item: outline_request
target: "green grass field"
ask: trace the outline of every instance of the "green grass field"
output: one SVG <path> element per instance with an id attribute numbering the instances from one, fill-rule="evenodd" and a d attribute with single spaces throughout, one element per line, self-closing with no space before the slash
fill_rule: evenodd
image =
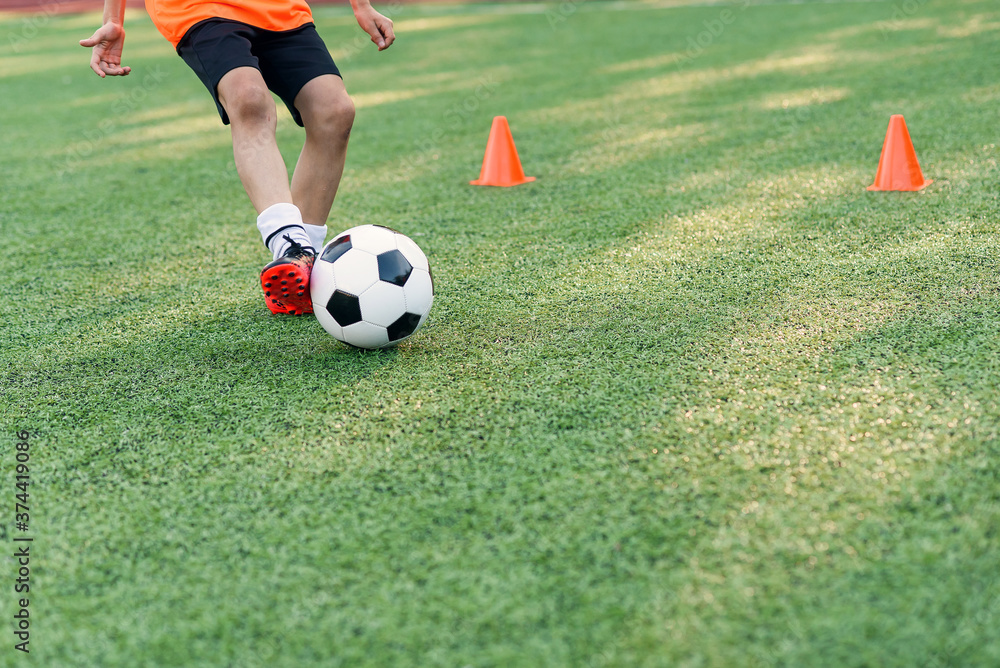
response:
<path id="1" fill-rule="evenodd" d="M 0 400 L 4 552 L 14 554 L 13 536 L 31 535 L 30 656 L 14 650 L 16 560 L 8 556 L 0 573 L 0 666 L 1000 666 L 1000 260 L 997 111 L 1000 100 L 1000 9 L 992 0 L 677 6 L 636 2 L 533 5 L 389 5 L 398 43 L 379 55 L 344 7 L 319 7 L 315 15 L 359 108 L 346 173 L 330 228 L 382 222 L 411 235 L 429 254 L 438 292 L 427 326 L 396 350 L 360 353 L 329 338 L 314 319 L 271 317 L 263 304 L 256 275 L 268 258 L 233 166 L 229 136 L 202 86 L 143 14 L 130 15 L 124 62 L 135 69 L 128 79 L 98 80 L 76 42 L 98 26 L 99 15 L 0 19 L 2 117 Z M 867 193 L 891 113 L 904 113 L 930 187 L 919 193 Z M 507 115 L 531 184 L 511 189 L 475 188 L 491 118 Z M 18 431 L 30 432 L 30 531 L 15 530 L 15 445 Z M 301 133 L 282 109 L 279 138 L 290 165 L 300 149 Z"/>

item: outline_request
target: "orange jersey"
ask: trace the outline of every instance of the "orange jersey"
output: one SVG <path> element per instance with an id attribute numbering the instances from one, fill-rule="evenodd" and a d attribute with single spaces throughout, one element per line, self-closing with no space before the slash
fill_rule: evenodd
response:
<path id="1" fill-rule="evenodd" d="M 175 47 L 187 31 L 198 22 L 212 18 L 223 18 L 237 21 L 267 30 L 278 31 L 292 30 L 312 21 L 311 11 L 305 0 L 249 0 L 242 2 L 215 2 L 203 0 L 145 0 L 147 11 L 158 29 Z"/>

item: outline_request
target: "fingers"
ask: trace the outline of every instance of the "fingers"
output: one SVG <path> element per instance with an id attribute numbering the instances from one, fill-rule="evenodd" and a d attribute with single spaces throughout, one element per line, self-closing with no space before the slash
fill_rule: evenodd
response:
<path id="1" fill-rule="evenodd" d="M 128 67 L 124 67 L 119 64 L 101 60 L 99 65 L 101 69 L 105 74 L 113 76 L 125 76 L 129 74 L 132 68 Z"/>
<path id="2" fill-rule="evenodd" d="M 389 47 L 393 42 L 395 38 L 392 28 L 392 21 L 383 16 L 374 19 L 366 30 L 371 37 L 371 41 L 377 45 L 380 51 Z"/>
<path id="3" fill-rule="evenodd" d="M 109 76 L 126 76 L 131 72 L 131 68 L 127 66 L 122 66 L 118 63 L 114 63 L 101 59 L 99 55 L 95 53 L 91 60 L 90 67 L 96 74 L 102 78 Z"/>
<path id="4" fill-rule="evenodd" d="M 109 76 L 127 76 L 131 71 L 131 67 L 122 67 L 120 58 L 124 39 L 124 31 L 121 26 L 111 23 L 105 23 L 102 27 L 95 31 L 91 37 L 79 40 L 80 46 L 93 49 L 90 64 L 92 71 L 102 78 Z"/>
<path id="5" fill-rule="evenodd" d="M 95 31 L 91 37 L 84 39 L 79 41 L 80 45 L 87 48 L 93 47 L 99 44 L 103 39 L 103 27 Z"/>
<path id="6" fill-rule="evenodd" d="M 380 51 L 385 48 L 385 40 L 377 23 L 378 22 L 373 22 L 366 30 L 369 34 L 371 38 L 371 41 L 377 45 Z"/>
<path id="7" fill-rule="evenodd" d="M 106 75 L 104 71 L 102 70 L 99 56 L 95 53 L 91 59 L 90 66 L 93 71 L 101 78 L 105 78 Z"/>
<path id="8" fill-rule="evenodd" d="M 385 19 L 384 23 L 378 26 L 380 31 L 384 38 L 384 43 L 379 45 L 379 51 L 383 50 L 391 46 L 395 39 L 392 21 L 388 19 Z"/>

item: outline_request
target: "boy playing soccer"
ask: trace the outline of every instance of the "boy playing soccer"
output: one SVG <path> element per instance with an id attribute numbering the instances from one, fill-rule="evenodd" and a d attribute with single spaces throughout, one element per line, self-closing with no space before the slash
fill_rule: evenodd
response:
<path id="1" fill-rule="evenodd" d="M 258 214 L 257 226 L 274 259 L 260 274 L 266 302 L 272 313 L 304 314 L 312 312 L 308 280 L 317 251 L 324 246 L 327 219 L 344 169 L 347 145 L 355 111 L 333 59 L 313 26 L 311 11 L 305 0 L 249 0 L 238 2 L 199 0 L 146 0 L 146 7 L 155 25 L 212 93 L 223 123 L 231 125 L 235 165 L 244 187 Z M 125 0 L 105 0 L 103 24 L 90 38 L 79 41 L 82 46 L 92 48 L 91 67 L 100 77 L 129 75 L 131 68 L 121 65 Z M 276 107 L 269 90 L 280 96 L 307 137 L 290 181 L 276 141 Z M 350 0 L 357 20 L 381 52 L 394 42 L 392 21 L 372 8 L 368 0 Z"/>

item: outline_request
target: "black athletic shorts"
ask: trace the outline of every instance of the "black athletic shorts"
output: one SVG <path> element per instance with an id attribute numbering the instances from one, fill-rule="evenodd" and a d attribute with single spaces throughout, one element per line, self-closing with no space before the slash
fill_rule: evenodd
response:
<path id="1" fill-rule="evenodd" d="M 190 28 L 177 45 L 177 52 L 194 71 L 212 94 L 224 124 L 229 124 L 228 115 L 219 101 L 217 86 L 222 77 L 234 68 L 246 66 L 253 67 L 260 71 L 268 88 L 282 99 L 298 125 L 303 126 L 301 116 L 294 106 L 294 100 L 304 85 L 317 76 L 328 74 L 341 75 L 328 50 L 312 23 L 287 31 L 269 31 L 228 19 L 211 18 L 201 21 Z"/>

